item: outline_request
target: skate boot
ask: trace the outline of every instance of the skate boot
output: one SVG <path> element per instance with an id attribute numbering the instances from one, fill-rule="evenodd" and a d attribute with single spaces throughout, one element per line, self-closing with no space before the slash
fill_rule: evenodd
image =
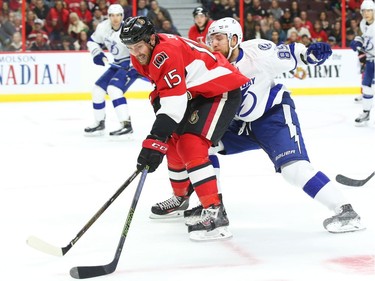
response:
<path id="1" fill-rule="evenodd" d="M 360 103 L 362 100 L 363 99 L 362 94 L 359 95 L 354 98 L 354 100 L 356 103 Z"/>
<path id="2" fill-rule="evenodd" d="M 133 133 L 133 131 L 132 126 L 130 121 L 124 121 L 122 122 L 121 123 L 121 128 L 115 131 L 111 132 L 110 133 L 109 135 L 113 136 L 128 135 Z"/>
<path id="3" fill-rule="evenodd" d="M 106 121 L 102 120 L 98 122 L 96 122 L 91 126 L 85 128 L 84 131 L 86 136 L 100 136 L 104 134 L 105 126 L 105 122 Z"/>
<path id="4" fill-rule="evenodd" d="M 184 213 L 185 225 L 187 225 L 187 226 L 196 224 L 200 219 L 203 208 L 204 207 L 200 204 L 191 209 L 185 210 Z M 221 202 L 223 204 L 222 194 L 220 192 L 218 195 Z"/>
<path id="5" fill-rule="evenodd" d="M 182 217 L 183 215 L 184 210 L 188 209 L 190 195 L 182 196 L 177 196 L 173 195 L 172 197 L 162 202 L 156 204 L 152 206 L 151 211 L 150 218 L 153 219 L 162 219 L 173 218 Z"/>
<path id="6" fill-rule="evenodd" d="M 367 121 L 369 121 L 370 117 L 370 111 L 368 111 L 364 110 L 363 113 L 360 114 L 355 120 L 355 125 L 358 126 L 362 126 L 366 125 Z"/>
<path id="7" fill-rule="evenodd" d="M 361 224 L 361 219 L 359 215 L 355 212 L 350 204 L 347 204 L 340 207 L 340 212 L 336 215 L 332 217 L 327 219 L 323 221 L 324 228 L 328 231 L 332 233 L 339 233 L 352 232 L 362 230 L 366 228 Z"/>
<path id="8" fill-rule="evenodd" d="M 206 209 L 203 208 L 200 220 L 196 224 L 188 226 L 189 238 L 194 241 L 206 241 L 213 240 L 224 239 L 232 237 L 232 235 L 227 228 L 229 225 L 229 221 L 223 204 L 217 205 L 219 206 L 212 205 Z"/>
<path id="9" fill-rule="evenodd" d="M 196 224 L 200 219 L 203 208 L 204 207 L 200 204 L 191 209 L 185 210 L 183 216 L 184 214 L 185 224 L 187 226 Z"/>

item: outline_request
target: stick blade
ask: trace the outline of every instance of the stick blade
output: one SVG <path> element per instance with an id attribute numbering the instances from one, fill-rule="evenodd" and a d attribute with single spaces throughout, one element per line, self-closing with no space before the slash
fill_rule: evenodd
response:
<path id="1" fill-rule="evenodd" d="M 64 255 L 63 250 L 62 248 L 56 247 L 34 236 L 29 236 L 26 242 L 30 247 L 31 247 L 42 252 L 52 255 L 61 257 L 62 256 Z"/>
<path id="2" fill-rule="evenodd" d="M 340 174 L 339 173 L 336 177 L 336 181 L 340 183 L 341 184 L 349 186 L 358 187 L 362 186 L 368 182 L 375 174 L 375 172 L 373 172 L 370 176 L 365 179 L 361 180 L 353 179 Z"/>
<path id="3" fill-rule="evenodd" d="M 110 274 L 114 272 L 116 268 L 116 266 L 111 264 L 107 265 L 97 266 L 79 266 L 71 268 L 70 273 L 71 277 L 75 278 L 76 279 L 84 279 L 96 277 L 105 275 Z"/>

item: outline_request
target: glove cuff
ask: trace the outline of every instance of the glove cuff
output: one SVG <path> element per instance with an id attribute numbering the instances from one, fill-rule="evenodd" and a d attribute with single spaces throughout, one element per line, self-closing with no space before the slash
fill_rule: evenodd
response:
<path id="1" fill-rule="evenodd" d="M 161 140 L 156 139 L 156 136 L 150 135 L 143 141 L 142 145 L 144 149 L 145 148 L 155 150 L 163 154 L 166 154 L 167 151 L 169 146 L 165 142 L 159 141 Z"/>

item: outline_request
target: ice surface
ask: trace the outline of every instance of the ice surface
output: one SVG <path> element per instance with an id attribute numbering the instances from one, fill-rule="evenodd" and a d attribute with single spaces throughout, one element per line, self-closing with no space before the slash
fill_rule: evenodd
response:
<path id="1" fill-rule="evenodd" d="M 273 166 L 263 151 L 254 151 L 237 155 L 221 156 L 221 183 L 233 238 L 226 241 L 197 243 L 189 241 L 186 227 L 182 220 L 154 221 L 148 218 L 151 205 L 171 196 L 165 161 L 155 173 L 148 175 L 115 273 L 96 279 L 129 281 L 202 280 L 222 281 L 235 280 L 268 281 L 335 280 L 348 281 L 375 280 L 375 179 L 359 189 L 338 185 L 362 218 L 368 229 L 362 232 L 343 234 L 330 234 L 323 228 L 322 221 L 333 214 L 298 189 L 287 184 L 279 174 L 274 173 Z M 142 141 L 149 131 L 154 118 L 152 109 L 147 100 L 128 100 L 135 132 L 131 141 L 105 136 L 97 138 L 83 137 L 83 129 L 93 121 L 90 101 L 21 103 L 0 103 L 1 132 L 0 139 L 0 195 L 2 280 L 54 281 L 73 280 L 68 272 L 73 266 L 106 264 L 112 261 L 138 180 L 136 179 L 64 257 L 49 256 L 26 246 L 26 240 L 29 235 L 34 235 L 56 246 L 65 246 L 134 171 Z M 375 168 L 375 128 L 373 115 L 368 127 L 358 128 L 354 126 L 354 119 L 362 111 L 361 106 L 353 102 L 354 95 L 339 96 L 294 96 L 309 155 L 313 164 L 333 179 L 339 173 L 358 179 L 366 178 Z M 107 111 L 107 132 L 117 128 L 118 124 L 109 101 Z M 196 197 L 192 199 L 192 206 L 197 202 Z"/>

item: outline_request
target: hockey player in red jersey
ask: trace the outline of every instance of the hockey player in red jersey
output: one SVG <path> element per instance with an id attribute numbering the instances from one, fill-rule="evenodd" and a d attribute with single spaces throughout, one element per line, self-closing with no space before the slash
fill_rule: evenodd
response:
<path id="1" fill-rule="evenodd" d="M 204 7 L 198 7 L 193 10 L 194 25 L 191 26 L 188 32 L 188 38 L 202 44 L 205 44 L 207 33 L 209 28 L 213 21 L 213 20 L 210 19 L 208 12 Z"/>
<path id="2" fill-rule="evenodd" d="M 152 214 L 165 215 L 166 211 L 170 210 L 168 206 L 184 201 L 189 194 L 189 189 L 193 187 L 204 208 L 201 218 L 197 223 L 188 227 L 189 237 L 193 240 L 209 240 L 232 237 L 227 228 L 229 222 L 223 205 L 218 195 L 217 181 L 213 167 L 208 157 L 208 150 L 210 146 L 218 142 L 231 122 L 241 101 L 240 86 L 246 83 L 250 80 L 241 74 L 219 53 L 212 53 L 201 47 L 195 42 L 178 36 L 166 34 L 156 34 L 153 23 L 146 17 L 135 17 L 126 19 L 119 38 L 129 49 L 134 68 L 142 75 L 150 79 L 155 84 L 155 89 L 150 95 L 150 100 L 156 114 L 156 118 L 151 129 L 150 133 L 144 141 L 138 158 L 137 169 L 142 170 L 149 165 L 149 173 L 156 170 L 166 154 L 170 181 L 174 192 L 173 197 L 152 207 Z"/>

